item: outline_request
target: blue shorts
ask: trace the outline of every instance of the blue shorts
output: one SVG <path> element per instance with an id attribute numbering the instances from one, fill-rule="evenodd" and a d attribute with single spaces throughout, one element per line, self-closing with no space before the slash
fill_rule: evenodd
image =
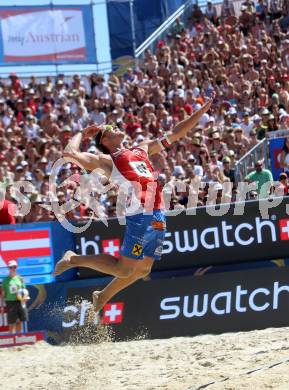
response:
<path id="1" fill-rule="evenodd" d="M 155 260 L 160 260 L 161 258 L 163 243 L 165 236 L 165 229 L 163 230 L 154 229 L 152 225 L 153 222 L 161 222 L 165 223 L 165 216 L 161 210 L 154 210 L 151 215 L 143 214 L 139 214 L 126 217 L 126 230 L 123 243 L 122 244 L 120 252 L 121 255 L 132 259 L 139 260 L 143 259 L 145 256 L 153 258 Z"/>

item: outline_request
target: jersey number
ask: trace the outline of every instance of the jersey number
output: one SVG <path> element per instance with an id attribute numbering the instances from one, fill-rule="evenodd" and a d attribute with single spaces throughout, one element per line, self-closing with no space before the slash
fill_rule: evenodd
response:
<path id="1" fill-rule="evenodd" d="M 144 161 L 136 161 L 134 162 L 129 162 L 130 165 L 137 174 L 139 176 L 152 178 L 153 177 L 152 174 L 149 169 L 147 165 Z"/>

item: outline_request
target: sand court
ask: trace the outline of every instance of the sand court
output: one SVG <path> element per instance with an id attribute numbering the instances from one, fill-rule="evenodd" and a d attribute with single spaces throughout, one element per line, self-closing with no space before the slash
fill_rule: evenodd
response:
<path id="1" fill-rule="evenodd" d="M 287 390 L 289 381 L 289 328 L 275 328 L 263 330 L 217 335 L 205 335 L 194 337 L 182 337 L 163 340 L 136 340 L 124 342 L 116 342 L 106 341 L 96 344 L 51 346 L 43 341 L 35 345 L 0 350 L 1 368 L 1 388 L 8 390 L 25 389 L 50 390 L 54 389 L 69 390 L 195 390 L 204 388 L 212 390 L 273 389 Z M 251 374 L 245 373 L 259 369 Z M 225 378 L 229 379 L 221 383 Z"/>

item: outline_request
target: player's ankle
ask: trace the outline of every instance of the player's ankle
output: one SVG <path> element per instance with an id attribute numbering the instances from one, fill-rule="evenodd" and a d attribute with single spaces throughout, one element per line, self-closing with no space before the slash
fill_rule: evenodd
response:
<path id="1" fill-rule="evenodd" d="M 96 295 L 97 295 L 97 305 L 96 303 L 97 310 L 101 310 L 107 301 L 107 298 L 106 300 L 102 291 L 98 291 Z"/>

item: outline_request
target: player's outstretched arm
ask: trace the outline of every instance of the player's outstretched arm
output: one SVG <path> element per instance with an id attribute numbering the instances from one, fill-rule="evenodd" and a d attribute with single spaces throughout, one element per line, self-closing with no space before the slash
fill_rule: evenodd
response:
<path id="1" fill-rule="evenodd" d="M 91 153 L 83 152 L 80 151 L 80 146 L 83 139 L 89 138 L 94 135 L 99 131 L 98 127 L 94 125 L 85 128 L 82 133 L 77 133 L 70 141 L 66 147 L 64 151 L 63 156 L 67 161 L 76 163 L 78 165 L 82 168 L 86 169 L 91 171 L 97 168 L 102 168 L 107 165 L 111 165 L 111 161 L 110 157 L 103 154 L 95 155 Z"/>
<path id="2" fill-rule="evenodd" d="M 147 144 L 148 150 L 148 154 L 151 155 L 159 153 L 163 149 L 173 143 L 186 136 L 189 131 L 194 131 L 194 127 L 197 125 L 204 113 L 206 113 L 210 108 L 214 99 L 212 98 L 197 111 L 188 118 L 178 123 L 175 127 L 172 132 L 168 133 L 164 138 L 148 142 Z"/>

